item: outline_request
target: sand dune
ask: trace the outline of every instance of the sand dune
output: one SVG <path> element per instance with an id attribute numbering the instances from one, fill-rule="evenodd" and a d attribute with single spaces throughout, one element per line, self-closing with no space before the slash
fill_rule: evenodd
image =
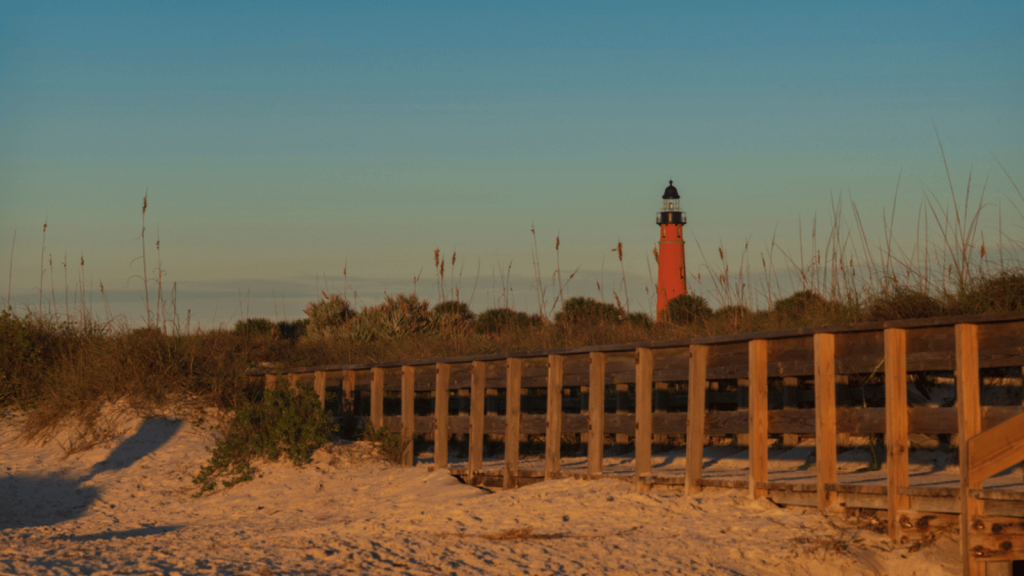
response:
<path id="1" fill-rule="evenodd" d="M 126 418 L 119 434 L 108 442 L 65 459 L 58 440 L 41 445 L 18 440 L 16 416 L 0 423 L 0 571 L 15 574 L 301 574 L 306 573 L 425 574 L 671 574 L 828 575 L 892 574 L 936 575 L 957 573 L 956 542 L 947 535 L 917 550 L 894 545 L 865 522 L 823 515 L 810 509 L 783 509 L 765 500 L 751 501 L 738 492 L 710 491 L 692 499 L 671 491 L 637 492 L 630 482 L 559 480 L 491 494 L 460 483 L 444 471 L 430 472 L 425 464 L 407 469 L 383 462 L 371 444 L 357 442 L 333 445 L 317 452 L 312 463 L 300 469 L 285 463 L 260 463 L 261 478 L 197 500 L 191 478 L 205 462 L 215 437 L 211 429 L 183 420 Z"/>

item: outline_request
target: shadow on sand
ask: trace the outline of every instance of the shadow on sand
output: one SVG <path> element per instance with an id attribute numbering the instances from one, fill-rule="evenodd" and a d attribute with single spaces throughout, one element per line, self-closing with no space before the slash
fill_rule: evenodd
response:
<path id="1" fill-rule="evenodd" d="M 47 526 L 79 517 L 99 499 L 101 493 L 97 487 L 82 485 L 99 474 L 128 468 L 146 455 L 155 451 L 168 442 L 181 427 L 182 422 L 157 419 L 146 419 L 137 432 L 119 444 L 110 454 L 106 460 L 96 463 L 84 477 L 73 478 L 60 473 L 37 476 L 10 474 L 0 478 L 0 529 L 22 527 Z M 96 539 L 105 537 L 97 534 Z"/>

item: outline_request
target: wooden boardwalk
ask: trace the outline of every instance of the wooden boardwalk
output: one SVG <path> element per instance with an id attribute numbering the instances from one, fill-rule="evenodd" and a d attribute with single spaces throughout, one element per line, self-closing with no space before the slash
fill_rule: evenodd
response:
<path id="1" fill-rule="evenodd" d="M 249 377 L 264 378 L 267 386 L 311 380 L 323 403 L 328 388 L 339 387 L 342 418 L 349 423 L 362 416 L 374 427 L 386 425 L 401 432 L 406 465 L 415 463 L 415 437 L 433 437 L 435 467 L 449 467 L 449 443 L 455 436 L 466 437 L 466 466 L 451 471 L 471 484 L 510 487 L 563 476 L 561 451 L 566 438 L 588 445 L 585 478 L 601 478 L 608 442 L 635 451 L 633 477 L 638 486 L 673 485 L 692 495 L 707 487 L 735 488 L 788 505 L 886 509 L 890 536 L 900 541 L 921 538 L 936 530 L 960 529 L 965 574 L 995 574 L 1009 569 L 1011 560 L 1024 560 L 1024 490 L 984 489 L 983 481 L 1024 461 L 1024 414 L 1020 392 L 1024 362 L 1024 313 L 868 323 L 676 340 L 357 365 L 336 365 L 250 370 Z M 945 438 L 959 453 L 959 486 L 913 486 L 910 481 L 911 434 Z M 854 436 L 885 435 L 885 485 L 844 484 L 838 478 L 837 453 Z M 769 445 L 794 445 L 802 437 L 814 437 L 814 482 L 769 482 Z M 747 446 L 746 478 L 704 478 L 703 453 L 713 438 L 726 437 Z M 652 475 L 652 447 L 668 438 L 686 443 L 685 475 Z M 520 470 L 521 441 L 544 437 L 543 469 Z M 983 386 L 1016 386 L 1015 404 L 982 402 Z M 485 444 L 504 445 L 504 467 L 499 471 L 485 469 Z M 910 405 L 908 393 L 940 396 L 944 387 L 949 406 Z"/>

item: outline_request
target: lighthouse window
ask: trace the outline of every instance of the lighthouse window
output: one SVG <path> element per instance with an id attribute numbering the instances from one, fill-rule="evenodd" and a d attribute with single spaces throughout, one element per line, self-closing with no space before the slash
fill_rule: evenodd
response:
<path id="1" fill-rule="evenodd" d="M 665 233 L 665 227 L 662 227 L 661 230 L 661 235 L 664 240 L 666 234 Z"/>

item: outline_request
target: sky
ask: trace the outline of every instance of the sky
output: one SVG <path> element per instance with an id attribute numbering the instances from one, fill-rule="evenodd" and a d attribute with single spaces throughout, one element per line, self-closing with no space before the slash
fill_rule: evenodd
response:
<path id="1" fill-rule="evenodd" d="M 984 180 L 989 225 L 1024 182 L 1024 9 L 1020 2 L 702 3 L 102 2 L 4 3 L 0 20 L 0 252 L 10 274 L 0 296 L 18 309 L 66 310 L 66 300 L 85 299 L 99 317 L 109 313 L 144 323 L 146 275 L 152 308 L 158 286 L 180 316 L 211 327 L 248 317 L 295 318 L 321 292 L 345 293 L 360 306 L 376 305 L 386 294 L 415 292 L 433 302 L 458 295 L 478 311 L 506 303 L 529 312 L 557 309 L 555 269 L 561 269 L 565 296 L 621 297 L 632 309 L 652 312 L 658 230 L 653 220 L 669 178 L 678 186 L 687 215 L 687 271 L 709 273 L 720 245 L 731 260 L 755 259 L 773 240 L 795 256 L 812 220 L 827 221 L 838 198 L 855 201 L 870 241 L 882 237 L 883 211 L 891 212 L 897 189 L 897 238 L 910 242 L 924 196 L 943 201 Z M 443 294 L 439 294 L 434 249 L 447 259 Z M 1003 225 L 1024 235 L 1018 216 Z M 710 291 L 694 279 L 691 290 Z"/>

